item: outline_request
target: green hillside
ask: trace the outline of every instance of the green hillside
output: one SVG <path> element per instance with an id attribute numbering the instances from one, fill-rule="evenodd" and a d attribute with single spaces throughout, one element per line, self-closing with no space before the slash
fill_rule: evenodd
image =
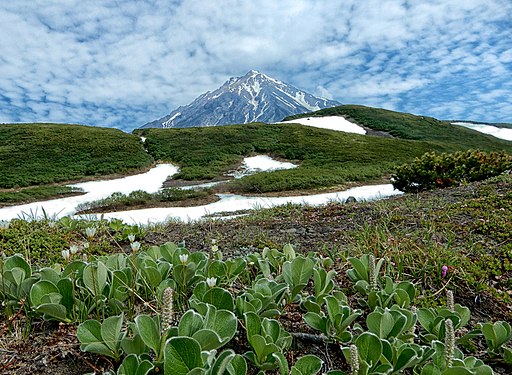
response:
<path id="1" fill-rule="evenodd" d="M 147 150 L 155 159 L 177 163 L 180 167 L 180 174 L 176 177 L 188 180 L 199 179 L 213 179 L 233 168 L 246 156 L 253 154 L 268 154 L 276 157 L 294 161 L 300 164 L 299 168 L 249 176 L 235 182 L 236 187 L 243 191 L 259 192 L 304 189 L 327 187 L 350 182 L 377 179 L 390 173 L 395 165 L 406 162 L 429 151 L 447 152 L 477 148 L 484 150 L 504 150 L 512 153 L 512 142 L 501 141 L 483 134 L 432 119 L 423 119 L 416 116 L 381 110 L 360 111 L 366 107 L 354 107 L 351 113 L 361 119 L 366 117 L 365 124 L 370 124 L 369 113 L 383 114 L 371 124 L 373 129 L 386 131 L 405 139 L 358 135 L 292 124 L 256 124 L 180 129 L 146 129 L 138 131 L 147 138 Z M 323 114 L 330 115 L 334 112 L 319 111 Z M 416 120 L 408 123 L 408 119 Z"/>
<path id="2" fill-rule="evenodd" d="M 2 124 L 0 130 L 0 188 L 10 188 L 52 183 L 91 176 L 124 172 L 149 166 L 153 160 L 144 150 L 142 143 L 139 138 L 131 134 L 127 134 L 117 129 L 61 124 Z"/>
<path id="3" fill-rule="evenodd" d="M 440 142 L 444 144 L 459 144 L 464 147 L 485 150 L 496 150 L 496 147 L 510 150 L 512 146 L 512 142 L 500 141 L 495 138 L 470 129 L 460 129 L 460 126 L 451 125 L 449 122 L 441 121 L 431 117 L 421 116 L 382 109 L 369 107 L 358 105 L 343 105 L 313 112 L 284 118 L 285 121 L 306 117 L 342 116 L 351 121 L 374 130 L 384 131 L 395 137 L 404 139 Z"/>

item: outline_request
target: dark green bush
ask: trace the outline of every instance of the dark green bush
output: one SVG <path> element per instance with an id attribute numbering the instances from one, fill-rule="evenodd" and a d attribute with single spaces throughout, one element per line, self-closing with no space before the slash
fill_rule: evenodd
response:
<path id="1" fill-rule="evenodd" d="M 499 153 L 495 152 L 488 153 L 477 150 L 470 150 L 465 152 L 461 152 L 437 154 L 434 152 L 426 153 L 421 157 L 416 159 L 411 163 L 402 165 L 396 169 L 396 173 L 393 176 L 393 184 L 394 188 L 406 192 L 415 192 L 437 188 L 442 188 L 457 185 L 463 182 L 477 181 L 501 174 L 503 172 L 512 168 L 512 157 L 508 154 L 504 152 Z"/>

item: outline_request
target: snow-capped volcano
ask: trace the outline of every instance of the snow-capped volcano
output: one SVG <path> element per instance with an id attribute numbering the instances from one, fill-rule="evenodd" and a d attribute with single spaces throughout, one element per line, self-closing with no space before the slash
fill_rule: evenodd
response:
<path id="1" fill-rule="evenodd" d="M 215 91 L 204 93 L 188 105 L 179 107 L 168 115 L 158 120 L 145 124 L 142 128 L 156 127 L 160 128 L 204 126 L 210 126 L 256 122 L 276 122 L 281 120 L 286 116 L 318 110 L 324 108 L 341 105 L 336 101 L 316 97 L 308 93 L 256 71 L 251 70 L 245 76 L 231 78 Z"/>

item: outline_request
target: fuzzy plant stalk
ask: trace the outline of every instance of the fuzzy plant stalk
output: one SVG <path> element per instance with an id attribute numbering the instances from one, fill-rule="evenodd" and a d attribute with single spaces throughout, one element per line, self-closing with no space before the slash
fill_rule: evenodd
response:
<path id="1" fill-rule="evenodd" d="M 163 304 L 161 318 L 162 318 L 161 329 L 161 333 L 163 336 L 172 325 L 174 320 L 173 300 L 174 294 L 174 290 L 169 287 L 164 290 L 163 295 Z"/>
<path id="2" fill-rule="evenodd" d="M 357 375 L 359 372 L 360 365 L 359 360 L 359 356 L 358 349 L 356 345 L 352 344 L 351 346 L 350 344 L 350 362 L 351 374 L 353 375 Z"/>
<path id="3" fill-rule="evenodd" d="M 446 305 L 448 310 L 452 312 L 454 312 L 455 311 L 454 306 L 454 298 L 453 291 L 449 290 L 447 290 L 446 296 L 447 300 Z"/>
<path id="4" fill-rule="evenodd" d="M 369 254 L 369 261 L 368 259 L 369 267 L 369 279 L 370 289 L 373 290 L 377 290 L 377 281 L 376 264 L 376 260 L 374 255 L 373 254 Z"/>
<path id="5" fill-rule="evenodd" d="M 455 333 L 453 323 L 451 319 L 445 319 L 445 328 L 446 332 L 445 339 L 445 353 L 446 369 L 452 366 L 454 354 L 455 344 Z"/>

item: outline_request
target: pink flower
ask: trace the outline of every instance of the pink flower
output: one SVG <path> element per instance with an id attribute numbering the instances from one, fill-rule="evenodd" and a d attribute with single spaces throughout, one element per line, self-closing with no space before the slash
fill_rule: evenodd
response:
<path id="1" fill-rule="evenodd" d="M 442 276 L 444 279 L 447 275 L 448 270 L 448 266 L 444 265 L 442 267 Z"/>

